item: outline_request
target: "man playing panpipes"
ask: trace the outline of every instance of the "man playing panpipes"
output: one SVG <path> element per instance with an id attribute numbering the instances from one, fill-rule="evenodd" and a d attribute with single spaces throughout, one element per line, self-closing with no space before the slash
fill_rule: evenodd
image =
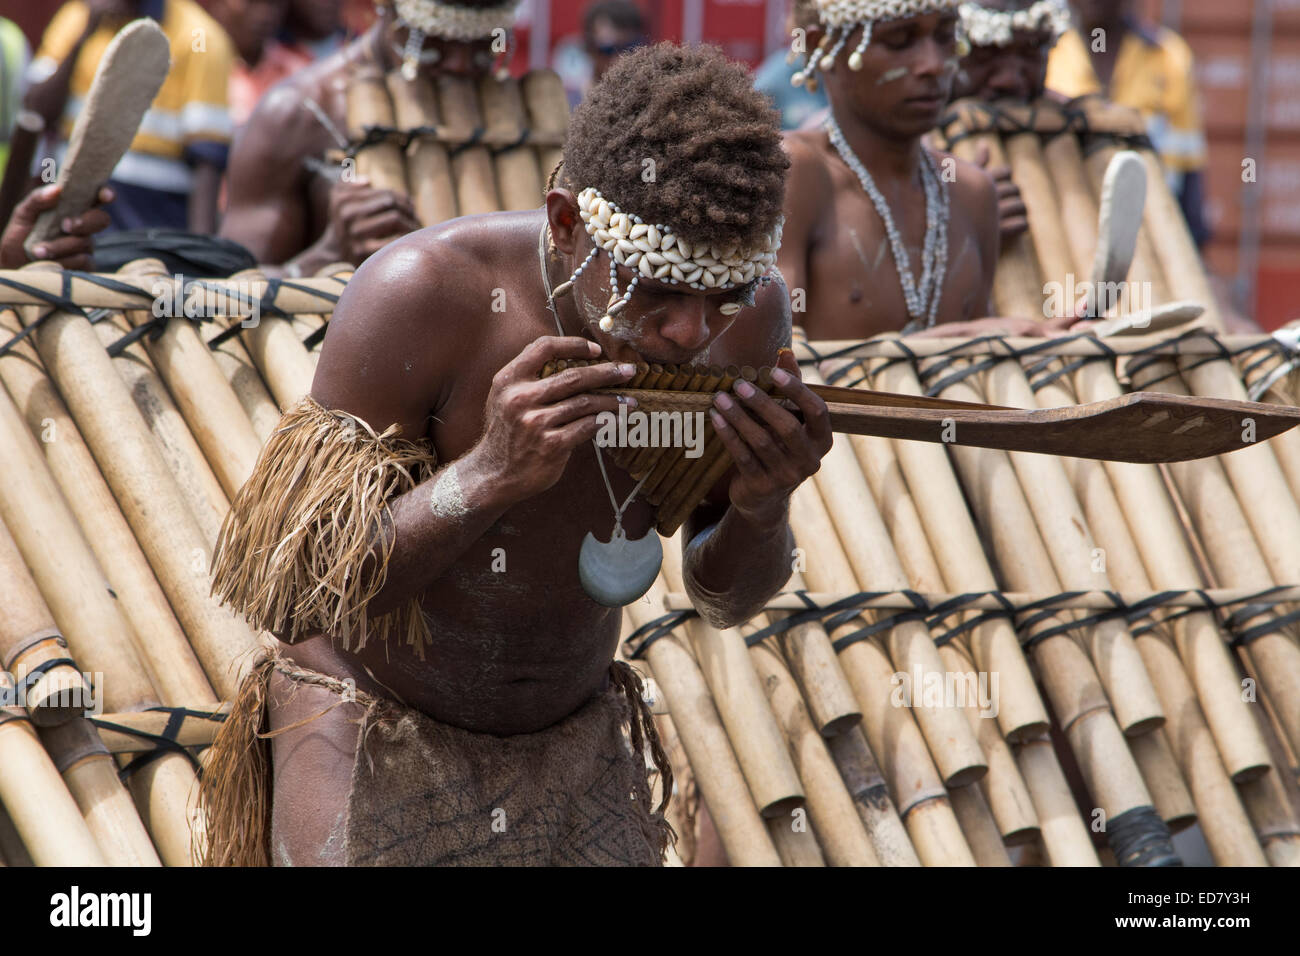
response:
<path id="1" fill-rule="evenodd" d="M 965 321 L 986 315 L 999 246 L 996 192 L 988 176 L 975 166 L 926 149 L 921 138 L 934 127 L 950 97 L 959 59 L 958 0 L 809 0 L 802 15 L 809 45 L 817 44 L 795 82 L 823 82 L 831 105 L 825 126 L 785 134 L 792 162 L 780 267 L 795 297 L 796 319 L 813 339 L 861 338 L 885 331 L 920 331 L 938 324 Z"/>
<path id="2" fill-rule="evenodd" d="M 775 113 L 742 68 L 711 49 L 659 45 L 622 57 L 573 115 L 561 171 L 541 210 L 463 218 L 406 236 L 368 261 L 350 282 L 333 313 L 311 396 L 289 411 L 233 505 L 214 558 L 214 590 L 284 644 L 243 686 L 204 777 L 210 863 L 372 864 L 656 864 L 667 845 L 661 809 L 652 812 L 642 747 L 647 740 L 667 794 L 672 780 L 632 669 L 614 658 L 621 613 L 590 598 L 578 566 L 618 586 L 618 568 L 588 562 L 622 535 L 632 548 L 657 539 L 637 486 L 592 440 L 620 400 L 591 390 L 626 383 L 635 362 L 771 366 L 778 393 L 798 405 L 799 418 L 744 382 L 716 396 L 710 416 L 736 467 L 682 528 L 685 587 L 706 620 L 722 628 L 750 618 L 789 576 L 792 539 L 786 516 L 788 497 L 831 446 L 827 406 L 800 382 L 792 355 L 788 292 L 773 276 L 787 164 Z M 614 361 L 538 379 L 547 361 L 603 355 Z"/>
<path id="3" fill-rule="evenodd" d="M 468 76 L 486 75 L 495 64 L 494 40 L 511 30 L 518 0 L 385 0 L 372 27 L 346 47 L 306 68 L 272 89 L 260 102 L 232 151 L 229 172 L 229 204 L 220 235 L 245 245 L 262 264 L 282 266 L 267 272 L 307 276 L 336 261 L 358 264 L 389 241 L 420 228 L 410 198 L 393 191 L 372 188 L 364 179 L 338 179 L 338 169 L 321 161 L 327 152 L 347 147 L 346 94 L 349 78 L 357 68 L 373 66 L 385 73 L 400 67 L 431 77 L 441 73 Z"/>

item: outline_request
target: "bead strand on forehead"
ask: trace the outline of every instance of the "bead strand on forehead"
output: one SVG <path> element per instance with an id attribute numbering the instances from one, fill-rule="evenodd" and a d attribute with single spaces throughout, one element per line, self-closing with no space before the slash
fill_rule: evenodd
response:
<path id="1" fill-rule="evenodd" d="M 889 241 L 909 318 L 909 325 L 918 324 L 928 327 L 935 325 L 942 293 L 947 263 L 947 239 L 950 216 L 950 199 L 946 186 L 927 150 L 922 147 L 921 177 L 926 201 L 926 229 L 922 247 L 922 271 L 919 287 L 915 280 L 904 242 L 888 204 L 868 171 L 849 145 L 832 115 L 825 123 L 829 138 L 846 164 L 854 172 L 881 219 Z"/>

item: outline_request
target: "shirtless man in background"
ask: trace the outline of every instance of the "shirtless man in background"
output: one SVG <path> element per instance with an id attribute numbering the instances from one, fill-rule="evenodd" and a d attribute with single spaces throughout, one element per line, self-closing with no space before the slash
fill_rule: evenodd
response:
<path id="1" fill-rule="evenodd" d="M 229 169 L 229 203 L 220 234 L 245 246 L 273 274 L 310 275 L 332 262 L 360 263 L 385 244 L 420 227 L 410 198 L 392 191 L 372 188 L 366 180 L 340 181 L 322 162 L 326 152 L 346 146 L 346 92 L 349 75 L 361 64 L 375 64 L 385 73 L 402 65 L 405 58 L 418 49 L 418 70 L 427 77 L 445 74 L 474 77 L 487 74 L 494 65 L 493 30 L 510 28 L 517 0 L 384 0 L 374 25 L 352 43 L 283 81 L 262 99 L 232 150 Z M 411 31 L 401 11 L 428 24 L 447 22 L 447 32 L 474 37 L 461 39 L 421 31 L 422 45 L 410 48 Z"/>

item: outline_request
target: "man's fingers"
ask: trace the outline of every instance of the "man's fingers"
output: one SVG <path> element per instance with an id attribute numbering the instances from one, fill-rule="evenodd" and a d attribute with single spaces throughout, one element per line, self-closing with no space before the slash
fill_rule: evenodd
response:
<path id="1" fill-rule="evenodd" d="M 635 375 L 635 366 L 630 363 L 601 363 L 590 366 L 568 369 L 542 380 L 539 384 L 537 395 L 539 403 L 553 404 L 573 395 L 592 391 L 592 389 L 625 385 Z"/>
<path id="2" fill-rule="evenodd" d="M 348 219 L 347 233 L 350 238 L 355 241 L 379 238 L 397 238 L 419 227 L 399 210 L 387 209 L 370 216 Z"/>
<path id="3" fill-rule="evenodd" d="M 61 236 L 41 243 L 34 252 L 39 259 L 62 261 L 71 257 L 88 256 L 91 250 L 91 245 L 86 238 L 79 236 Z"/>
<path id="4" fill-rule="evenodd" d="M 63 233 L 68 236 L 83 237 L 89 237 L 108 227 L 111 221 L 109 214 L 101 209 L 92 209 L 79 216 L 67 217 L 62 221 L 61 226 Z"/>
<path id="5" fill-rule="evenodd" d="M 590 340 L 575 336 L 543 336 L 531 343 L 497 374 L 507 382 L 536 379 L 548 361 L 563 359 L 594 359 L 600 355 L 600 347 Z"/>
<path id="6" fill-rule="evenodd" d="M 765 470 L 749 447 L 740 437 L 735 429 L 716 407 L 708 411 L 716 433 L 730 455 L 739 474 L 751 477 L 761 477 Z"/>
<path id="7" fill-rule="evenodd" d="M 605 413 L 616 414 L 621 403 L 618 396 L 608 395 L 584 394 L 573 396 L 557 403 L 543 406 L 527 414 L 535 416 L 537 423 L 550 428 L 557 428 L 583 417 Z M 635 407 L 635 402 L 631 400 L 629 407 Z"/>
<path id="8" fill-rule="evenodd" d="M 991 152 L 987 144 L 981 143 L 977 148 L 976 154 L 974 160 L 975 164 L 986 169 L 991 157 Z"/>
<path id="9" fill-rule="evenodd" d="M 602 426 L 597 416 L 593 415 L 580 418 L 560 428 L 552 430 L 546 433 L 548 438 L 553 438 L 561 447 L 571 450 L 595 438 Z"/>
<path id="10" fill-rule="evenodd" d="M 790 376 L 788 380 L 779 372 L 784 370 L 774 370 L 773 378 L 783 395 L 797 405 L 803 418 L 803 426 L 807 428 L 808 434 L 817 442 L 830 441 L 832 435 L 828 411 L 825 402 L 800 380 Z"/>
<path id="11" fill-rule="evenodd" d="M 780 460 L 787 452 L 783 445 L 741 405 L 737 398 L 725 392 L 715 395 L 714 409 L 720 413 L 758 461 L 765 467 L 779 467 Z"/>

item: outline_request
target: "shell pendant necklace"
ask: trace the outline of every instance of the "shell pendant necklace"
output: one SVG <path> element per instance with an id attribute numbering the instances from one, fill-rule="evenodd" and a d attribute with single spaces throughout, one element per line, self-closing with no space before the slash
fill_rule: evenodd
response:
<path id="1" fill-rule="evenodd" d="M 947 265 L 948 228 L 950 219 L 950 198 L 946 187 L 935 166 L 933 156 L 921 145 L 921 175 L 926 201 L 926 229 L 922 249 L 922 272 L 919 285 L 915 282 L 906 248 L 889 206 L 869 172 L 848 143 L 832 114 L 825 122 L 828 138 L 846 164 L 853 171 L 884 224 L 901 286 L 909 320 L 903 330 L 904 334 L 933 326 L 936 321 Z"/>
<path id="2" fill-rule="evenodd" d="M 662 546 L 659 536 L 652 527 L 639 539 L 628 539 L 622 525 L 622 517 L 645 483 L 644 476 L 620 507 L 608 476 L 601 448 L 593 438 L 598 465 L 614 511 L 614 525 L 609 542 L 601 542 L 589 531 L 583 539 L 578 560 L 579 580 L 585 592 L 600 605 L 608 607 L 622 607 L 637 600 L 647 592 L 658 576 L 663 557 Z M 549 223 L 545 223 L 539 235 L 539 265 L 549 308 L 555 320 L 558 334 L 564 336 L 547 267 L 545 252 Z"/>

